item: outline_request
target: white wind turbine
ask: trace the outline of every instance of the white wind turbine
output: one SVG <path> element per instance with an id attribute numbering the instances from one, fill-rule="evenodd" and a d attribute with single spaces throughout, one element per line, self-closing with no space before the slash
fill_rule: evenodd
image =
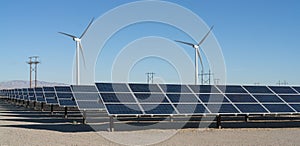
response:
<path id="1" fill-rule="evenodd" d="M 85 64 L 85 60 L 83 52 L 83 48 L 81 42 L 82 37 L 83 37 L 93 22 L 94 21 L 94 17 L 90 22 L 89 24 L 85 30 L 80 37 L 77 37 L 73 35 L 68 34 L 63 32 L 58 32 L 61 34 L 71 37 L 76 43 L 76 85 L 79 85 L 80 83 L 80 72 L 79 57 L 80 56 L 79 53 L 81 53 L 81 55 L 83 58 L 84 66 Z"/>
<path id="2" fill-rule="evenodd" d="M 195 84 L 199 83 L 198 82 L 198 57 L 199 57 L 202 69 L 201 72 L 203 76 L 204 70 L 204 68 L 202 60 L 200 53 L 200 49 L 199 51 L 200 46 L 205 40 L 208 36 L 212 30 L 214 26 L 212 26 L 208 32 L 202 39 L 198 44 L 194 44 L 182 41 L 174 40 L 177 42 L 185 44 L 190 46 L 194 48 L 195 50 Z M 203 82 L 203 77 L 202 80 Z"/>

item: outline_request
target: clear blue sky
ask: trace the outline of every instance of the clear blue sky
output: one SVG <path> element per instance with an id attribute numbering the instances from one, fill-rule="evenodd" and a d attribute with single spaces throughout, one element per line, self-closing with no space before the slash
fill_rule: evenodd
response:
<path id="1" fill-rule="evenodd" d="M 296 0 L 226 0 L 190 0 L 178 1 L 171 1 L 189 9 L 195 13 L 200 17 L 209 25 L 215 25 L 214 34 L 221 45 L 225 60 L 227 71 L 227 82 L 238 84 L 252 84 L 256 82 L 263 84 L 274 84 L 280 80 L 285 80 L 291 84 L 300 84 L 300 1 Z M 42 63 L 39 68 L 39 80 L 71 83 L 71 79 L 73 61 L 75 50 L 75 43 L 71 40 L 58 34 L 57 31 L 62 31 L 77 35 L 80 35 L 92 17 L 99 17 L 109 10 L 130 1 L 91 0 L 87 1 L 37 0 L 0 0 L 0 14 L 1 20 L 0 27 L 1 70 L 0 81 L 17 80 L 28 80 L 28 65 L 25 63 L 30 55 L 39 55 Z M 109 72 L 98 71 L 111 69 L 98 59 L 96 71 L 96 81 L 110 81 Z M 128 28 L 125 32 L 120 32 L 124 35 L 137 35 L 130 37 L 138 37 L 136 31 L 145 30 L 137 25 L 132 29 Z M 153 35 L 158 30 L 166 30 L 165 26 L 161 26 L 158 24 L 144 24 L 151 25 L 152 33 L 145 31 L 143 36 L 149 34 Z M 131 80 L 141 82 L 145 81 L 145 74 L 141 72 L 138 74 L 133 72 L 135 79 Z M 148 60 L 148 63 L 159 64 L 168 68 L 163 62 Z M 174 39 L 166 31 L 159 34 L 170 39 Z M 167 78 L 168 74 L 165 70 L 159 74 Z M 187 53 L 193 58 L 193 51 L 186 49 Z M 118 48 L 127 44 L 119 44 Z M 179 39 L 186 40 L 186 38 L 180 38 Z M 109 54 L 113 56 L 117 54 Z M 105 56 L 109 60 L 109 56 Z"/>

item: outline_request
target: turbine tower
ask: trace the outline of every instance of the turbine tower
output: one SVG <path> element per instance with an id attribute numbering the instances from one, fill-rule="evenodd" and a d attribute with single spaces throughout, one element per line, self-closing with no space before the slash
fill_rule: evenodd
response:
<path id="1" fill-rule="evenodd" d="M 195 50 L 195 84 L 199 83 L 198 82 L 198 57 L 199 57 L 201 65 L 202 68 L 201 73 L 203 75 L 204 71 L 204 68 L 202 60 L 200 53 L 200 49 L 199 51 L 200 46 L 205 40 L 208 36 L 212 30 L 214 26 L 212 26 L 208 32 L 202 39 L 198 44 L 194 44 L 187 42 L 175 40 L 175 41 L 183 44 L 188 45 L 194 48 Z M 202 77 L 201 75 L 202 81 L 203 83 L 203 76 Z"/>
<path id="2" fill-rule="evenodd" d="M 83 37 L 93 22 L 94 21 L 94 17 L 90 22 L 87 27 L 84 31 L 80 37 L 77 37 L 73 35 L 71 35 L 67 33 L 62 32 L 58 32 L 58 33 L 71 37 L 76 43 L 76 85 L 79 85 L 80 83 L 80 71 L 79 58 L 80 54 L 79 56 L 80 53 L 83 58 L 84 65 L 86 65 L 85 62 L 85 60 L 83 52 L 83 48 L 81 42 L 82 37 Z"/>

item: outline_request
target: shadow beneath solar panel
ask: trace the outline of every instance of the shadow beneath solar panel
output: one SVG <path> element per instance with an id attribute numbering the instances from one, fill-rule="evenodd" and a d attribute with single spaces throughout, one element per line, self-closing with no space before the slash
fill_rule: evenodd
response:
<path id="1" fill-rule="evenodd" d="M 30 124 L 26 125 L 4 125 L 0 127 L 5 127 L 22 128 L 28 129 L 43 130 L 48 130 L 60 132 L 90 132 L 95 130 L 88 125 L 81 125 L 63 124 L 35 124 L 29 125 Z"/>

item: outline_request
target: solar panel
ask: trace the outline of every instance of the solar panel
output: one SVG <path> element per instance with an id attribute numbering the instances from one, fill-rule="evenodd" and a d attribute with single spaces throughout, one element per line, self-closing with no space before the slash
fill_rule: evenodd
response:
<path id="1" fill-rule="evenodd" d="M 81 110 L 85 110 L 87 109 L 92 110 L 96 110 L 103 109 L 104 107 L 103 103 L 99 100 L 97 101 L 77 101 L 78 108 Z"/>
<path id="2" fill-rule="evenodd" d="M 59 91 L 59 93 L 64 92 L 71 93 L 72 92 L 70 87 L 68 86 L 55 86 L 55 90 L 58 94 Z"/>
<path id="3" fill-rule="evenodd" d="M 224 103 L 222 102 L 228 103 L 229 101 L 223 96 L 225 95 L 219 94 L 198 94 L 198 96 L 202 102 L 207 103 Z"/>
<path id="4" fill-rule="evenodd" d="M 136 98 L 137 98 L 140 103 L 147 102 L 154 103 L 152 102 L 165 103 L 169 102 L 164 94 L 160 94 L 146 93 L 136 93 L 134 94 Z"/>
<path id="5" fill-rule="evenodd" d="M 180 114 L 206 114 L 210 112 L 205 108 L 205 106 L 203 104 L 175 104 L 174 106 L 176 107 Z"/>
<path id="6" fill-rule="evenodd" d="M 47 104 L 53 105 L 57 105 L 58 104 L 57 97 L 56 98 L 54 87 L 43 87 L 42 90 L 43 88 L 43 92 L 44 98 Z"/>
<path id="7" fill-rule="evenodd" d="M 195 93 L 220 93 L 220 92 L 215 86 L 211 85 L 189 85 L 189 86 L 193 91 Z"/>
<path id="8" fill-rule="evenodd" d="M 97 89 L 95 85 L 71 85 L 71 86 L 75 100 L 78 106 L 79 110 L 100 110 L 105 108 L 103 104 Z"/>
<path id="9" fill-rule="evenodd" d="M 186 85 L 182 85 L 166 84 L 160 84 L 160 86 L 164 92 L 169 93 L 191 93 L 191 92 L 187 86 Z"/>
<path id="10" fill-rule="evenodd" d="M 295 89 L 298 93 L 300 93 L 300 87 L 299 86 L 297 87 L 295 86 L 291 88 Z"/>
<path id="11" fill-rule="evenodd" d="M 33 98 L 38 102 L 46 102 L 44 97 L 43 96 L 43 89 L 38 87 L 39 88 L 35 88 L 33 89 L 34 93 L 34 96 L 32 96 L 32 100 Z"/>
<path id="12" fill-rule="evenodd" d="M 240 111 L 244 113 L 268 113 L 268 111 L 263 108 L 260 104 L 235 104 Z"/>
<path id="13" fill-rule="evenodd" d="M 296 93 L 292 88 L 285 86 L 269 86 L 269 88 L 271 88 L 275 93 L 280 94 L 296 94 Z"/>
<path id="14" fill-rule="evenodd" d="M 276 95 L 273 94 L 269 95 L 253 95 L 258 101 L 263 103 L 268 102 L 273 103 L 284 102 Z"/>
<path id="15" fill-rule="evenodd" d="M 76 105 L 76 103 L 70 86 L 56 86 L 54 87 L 56 95 L 56 96 L 58 100 L 58 104 L 61 106 L 66 107 L 75 107 Z"/>
<path id="16" fill-rule="evenodd" d="M 54 87 L 43 87 L 43 92 L 49 92 L 53 93 L 54 91 Z"/>
<path id="17" fill-rule="evenodd" d="M 100 93 L 101 96 L 104 102 L 114 102 L 129 103 L 136 103 L 136 101 L 131 93 Z"/>
<path id="18" fill-rule="evenodd" d="M 83 93 L 98 93 L 98 92 L 97 88 L 93 85 L 71 85 L 71 87 L 73 91 L 73 92 L 80 93 L 80 92 Z"/>
<path id="19" fill-rule="evenodd" d="M 288 104 L 298 112 L 300 112 L 300 104 Z"/>
<path id="20" fill-rule="evenodd" d="M 141 105 L 147 115 L 148 114 L 163 115 L 176 114 L 176 112 L 174 108 L 173 108 L 171 104 L 141 104 Z"/>
<path id="21" fill-rule="evenodd" d="M 232 104 L 228 104 L 222 103 L 224 104 L 205 104 L 207 107 L 211 112 L 211 113 L 220 114 L 237 113 L 239 113 L 239 112 Z"/>
<path id="22" fill-rule="evenodd" d="M 99 92 L 130 92 L 130 91 L 127 85 L 126 84 L 118 83 L 96 83 L 96 85 L 98 89 Z"/>
<path id="23" fill-rule="evenodd" d="M 272 93 L 271 89 L 270 91 L 266 86 L 242 86 L 251 93 Z"/>
<path id="24" fill-rule="evenodd" d="M 76 99 L 76 100 L 80 101 L 78 100 L 83 100 L 87 101 L 92 100 L 96 101 L 100 100 L 100 98 L 99 93 L 95 93 L 89 92 L 86 93 L 82 92 L 73 92 L 74 96 Z"/>
<path id="25" fill-rule="evenodd" d="M 245 102 L 250 103 L 257 102 L 251 95 L 247 94 L 226 94 L 226 97 L 233 102 Z"/>
<path id="26" fill-rule="evenodd" d="M 133 92 L 161 92 L 160 88 L 155 84 L 129 84 L 130 87 Z"/>
<path id="27" fill-rule="evenodd" d="M 171 101 L 171 102 L 176 103 L 183 103 L 187 102 L 194 103 L 200 102 L 194 94 L 179 94 L 175 93 L 177 94 L 167 94 L 167 95 Z"/>
<path id="28" fill-rule="evenodd" d="M 275 113 L 281 113 L 279 112 L 287 113 L 291 113 L 295 111 L 291 109 L 288 105 L 284 104 L 263 104 L 270 112 Z"/>
<path id="29" fill-rule="evenodd" d="M 300 95 L 280 95 L 281 98 L 285 101 L 289 103 L 293 103 L 296 102 L 300 103 Z"/>
<path id="30" fill-rule="evenodd" d="M 143 114 L 142 110 L 141 110 L 137 104 L 106 104 L 107 112 L 110 114 L 116 114 L 120 115 L 124 114 L 126 115 L 139 114 Z"/>
<path id="31" fill-rule="evenodd" d="M 241 86 L 237 85 L 217 85 L 217 89 L 218 87 L 222 92 L 227 93 L 247 93 Z"/>

